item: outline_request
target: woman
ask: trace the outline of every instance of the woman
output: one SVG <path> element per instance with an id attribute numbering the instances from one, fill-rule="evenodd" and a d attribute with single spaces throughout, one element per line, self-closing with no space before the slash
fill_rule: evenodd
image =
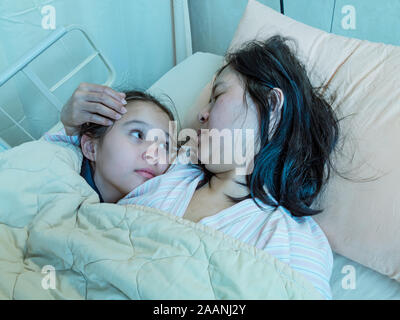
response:
<path id="1" fill-rule="evenodd" d="M 329 283 L 332 267 L 332 253 L 328 242 L 323 232 L 310 216 L 323 211 L 310 208 L 328 178 L 331 165 L 329 157 L 338 140 L 338 122 L 329 104 L 322 96 L 317 88 L 313 88 L 302 65 L 285 42 L 289 39 L 275 36 L 263 42 L 252 41 L 236 51 L 226 56 L 226 64 L 217 72 L 210 101 L 198 115 L 202 129 L 215 130 L 256 129 L 255 156 L 247 175 L 237 175 L 238 163 L 207 163 L 200 167 L 192 166 L 175 166 L 165 174 L 149 180 L 117 203 L 138 203 L 158 208 L 187 219 L 213 227 L 229 235 L 266 251 L 283 261 L 308 278 L 325 298 L 331 298 Z M 69 133 L 73 133 L 84 122 L 93 122 L 105 125 L 121 111 L 123 97 L 113 90 L 93 85 L 87 93 L 81 93 L 79 99 L 73 97 L 63 110 L 61 119 Z M 200 160 L 207 160 L 218 151 L 211 144 L 210 148 L 201 148 Z M 91 98 L 93 90 L 106 90 L 101 97 Z M 209 131 L 202 131 L 201 142 L 207 140 Z"/>

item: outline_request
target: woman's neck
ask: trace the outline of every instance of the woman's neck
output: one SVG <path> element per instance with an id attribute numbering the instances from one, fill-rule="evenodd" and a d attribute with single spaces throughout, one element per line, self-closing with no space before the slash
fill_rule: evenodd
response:
<path id="1" fill-rule="evenodd" d="M 246 176 L 240 175 L 236 175 L 235 170 L 230 171 L 221 173 L 217 173 L 213 175 L 208 183 L 211 192 L 217 195 L 229 196 L 235 198 L 241 198 L 249 195 L 249 190 L 246 184 Z M 244 183 L 245 185 L 240 184 Z"/>

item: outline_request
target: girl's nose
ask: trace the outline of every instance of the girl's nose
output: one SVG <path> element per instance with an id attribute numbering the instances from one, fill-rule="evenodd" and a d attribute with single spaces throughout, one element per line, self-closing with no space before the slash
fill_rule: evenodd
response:
<path id="1" fill-rule="evenodd" d="M 203 109 L 203 110 L 199 112 L 198 117 L 199 122 L 202 124 L 206 123 L 209 119 L 209 115 L 210 115 L 208 107 L 207 109 Z"/>

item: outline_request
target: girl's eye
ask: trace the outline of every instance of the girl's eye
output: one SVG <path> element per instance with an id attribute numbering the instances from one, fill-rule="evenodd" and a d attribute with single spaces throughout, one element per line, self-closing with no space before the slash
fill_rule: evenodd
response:
<path id="1" fill-rule="evenodd" d="M 137 139 L 143 139 L 143 133 L 139 130 L 134 130 L 129 133 Z"/>

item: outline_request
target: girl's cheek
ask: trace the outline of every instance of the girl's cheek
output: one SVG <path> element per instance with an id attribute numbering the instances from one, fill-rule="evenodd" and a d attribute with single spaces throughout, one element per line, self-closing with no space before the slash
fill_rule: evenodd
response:
<path id="1" fill-rule="evenodd" d="M 132 148 L 132 146 L 131 146 L 117 145 L 119 146 L 115 146 L 114 151 L 112 155 L 112 157 L 115 163 L 117 163 L 121 166 L 128 166 L 130 162 L 135 162 L 139 152 L 138 148 Z"/>

